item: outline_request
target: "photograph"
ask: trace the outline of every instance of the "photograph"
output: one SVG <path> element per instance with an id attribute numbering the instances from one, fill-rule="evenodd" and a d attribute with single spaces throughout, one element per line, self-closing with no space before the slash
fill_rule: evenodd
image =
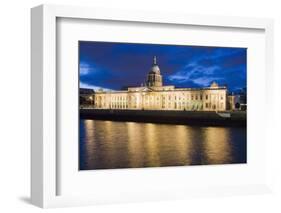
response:
<path id="1" fill-rule="evenodd" d="M 109 42 L 95 41 L 79 41 L 77 50 L 79 55 L 78 60 L 79 92 L 78 96 L 79 106 L 79 122 L 77 126 L 79 130 L 78 142 L 79 146 L 79 170 L 119 169 L 178 166 L 196 166 L 239 164 L 247 164 L 247 48 L 241 47 L 200 46 L 188 45 Z"/>

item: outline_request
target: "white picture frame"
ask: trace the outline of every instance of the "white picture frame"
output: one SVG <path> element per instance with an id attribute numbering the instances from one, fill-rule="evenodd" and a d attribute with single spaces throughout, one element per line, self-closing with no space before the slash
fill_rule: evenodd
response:
<path id="1" fill-rule="evenodd" d="M 203 188 L 194 183 L 195 187 L 187 191 L 183 186 L 183 190 L 176 188 L 173 189 L 169 188 L 161 190 L 149 196 L 146 193 L 133 195 L 128 193 L 121 196 L 116 195 L 112 196 L 106 196 L 107 191 L 100 199 L 96 196 L 86 195 L 73 196 L 63 195 L 58 195 L 58 175 L 60 167 L 57 164 L 58 154 L 56 140 L 57 142 L 57 91 L 58 83 L 56 74 L 57 66 L 57 60 L 56 56 L 57 44 L 56 40 L 57 32 L 57 18 L 73 19 L 104 20 L 126 22 L 138 22 L 159 24 L 180 25 L 190 25 L 206 27 L 221 27 L 230 29 L 252 29 L 263 30 L 265 34 L 265 67 L 263 72 L 266 77 L 265 82 L 265 94 L 269 94 L 269 92 L 273 87 L 272 83 L 273 75 L 273 21 L 270 19 L 206 16 L 201 15 L 171 14 L 136 11 L 128 11 L 94 8 L 66 6 L 42 5 L 31 9 L 31 39 L 32 43 L 31 48 L 31 55 L 32 59 L 31 68 L 31 79 L 32 83 L 31 92 L 32 103 L 31 104 L 31 169 L 31 200 L 33 204 L 44 208 L 51 207 L 73 206 L 80 205 L 88 205 L 100 203 L 107 203 L 149 200 L 159 200 L 185 198 L 187 197 L 242 194 L 262 193 L 270 191 L 270 169 L 265 170 L 267 178 L 262 181 L 258 184 L 223 185 L 215 187 Z M 270 143 L 269 138 L 271 124 L 269 114 L 271 112 L 266 112 L 262 121 L 267 130 L 264 134 L 265 142 Z M 271 106 L 273 103 L 273 96 L 266 95 L 266 106 Z M 172 168 L 164 172 L 176 172 Z M 269 161 L 267 161 L 265 167 L 270 168 Z"/>

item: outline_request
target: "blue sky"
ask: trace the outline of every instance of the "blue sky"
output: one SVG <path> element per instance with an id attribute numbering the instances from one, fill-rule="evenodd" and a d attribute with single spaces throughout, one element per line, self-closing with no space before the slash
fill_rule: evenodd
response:
<path id="1" fill-rule="evenodd" d="M 247 53 L 246 48 L 207 47 L 195 46 L 164 45 L 152 44 L 114 43 L 108 42 L 97 42 L 79 41 L 79 61 L 80 83 L 80 88 L 91 88 L 96 89 L 100 88 L 116 90 L 129 86 L 139 86 L 144 82 L 152 64 L 153 56 L 157 56 L 157 61 L 163 77 L 164 85 L 174 85 L 177 87 L 187 87 L 196 88 L 209 86 L 211 82 L 215 81 L 221 85 L 226 85 L 230 91 L 236 91 L 242 88 L 246 87 L 246 75 Z"/>

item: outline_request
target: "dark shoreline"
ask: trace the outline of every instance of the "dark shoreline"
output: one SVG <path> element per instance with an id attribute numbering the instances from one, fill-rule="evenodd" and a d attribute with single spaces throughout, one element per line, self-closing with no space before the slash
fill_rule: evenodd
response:
<path id="1" fill-rule="evenodd" d="M 80 118 L 83 119 L 108 120 L 113 121 L 120 121 L 143 122 L 157 123 L 172 124 L 182 124 L 206 126 L 235 126 L 246 127 L 246 112 L 242 111 L 230 112 L 223 112 L 215 113 L 217 112 L 195 111 L 172 111 L 150 110 L 121 110 L 99 109 L 80 109 Z"/>

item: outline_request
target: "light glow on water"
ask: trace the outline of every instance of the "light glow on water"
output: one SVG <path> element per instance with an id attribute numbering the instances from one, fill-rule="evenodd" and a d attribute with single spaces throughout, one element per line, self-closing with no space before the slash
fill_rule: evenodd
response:
<path id="1" fill-rule="evenodd" d="M 207 127 L 179 125 L 143 123 L 88 120 L 80 119 L 79 161 L 80 170 L 104 169 L 154 167 L 167 166 L 202 165 L 239 163 L 246 163 L 246 127 Z"/>

